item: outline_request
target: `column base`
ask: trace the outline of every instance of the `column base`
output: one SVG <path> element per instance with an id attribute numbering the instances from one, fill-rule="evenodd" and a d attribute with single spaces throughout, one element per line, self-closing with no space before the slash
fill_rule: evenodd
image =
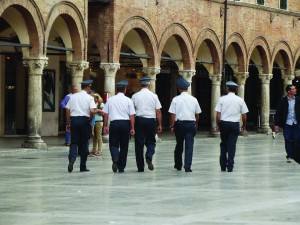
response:
<path id="1" fill-rule="evenodd" d="M 24 148 L 28 148 L 42 150 L 47 150 L 47 144 L 40 138 L 42 137 L 27 137 L 27 139 L 20 145 Z"/>
<path id="2" fill-rule="evenodd" d="M 268 134 L 272 134 L 272 129 L 269 127 L 259 127 L 257 131 L 259 133 L 264 133 L 270 135 Z"/>
<path id="3" fill-rule="evenodd" d="M 210 130 L 208 134 L 208 137 L 219 137 L 220 136 L 220 132 L 213 129 L 214 130 Z"/>

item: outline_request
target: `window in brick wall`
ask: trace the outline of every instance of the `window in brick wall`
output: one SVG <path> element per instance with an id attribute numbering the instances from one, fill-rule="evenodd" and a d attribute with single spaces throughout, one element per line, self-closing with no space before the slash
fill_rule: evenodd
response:
<path id="1" fill-rule="evenodd" d="M 286 10 L 287 8 L 287 0 L 280 0 L 280 9 L 282 9 Z"/>
<path id="2" fill-rule="evenodd" d="M 257 0 L 257 4 L 262 5 L 264 5 L 264 0 Z"/>

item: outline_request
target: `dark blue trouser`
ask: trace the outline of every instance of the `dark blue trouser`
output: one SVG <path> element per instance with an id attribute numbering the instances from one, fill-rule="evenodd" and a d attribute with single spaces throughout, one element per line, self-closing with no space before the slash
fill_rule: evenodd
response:
<path id="1" fill-rule="evenodd" d="M 236 145 L 240 130 L 239 126 L 239 122 L 235 122 L 221 121 L 220 124 L 220 129 L 221 141 L 220 148 L 221 152 L 220 157 L 220 164 L 221 168 L 226 168 L 226 166 L 228 170 L 232 170 L 234 166 L 234 160 L 236 149 Z M 227 157 L 228 154 L 228 159 Z"/>
<path id="2" fill-rule="evenodd" d="M 128 120 L 115 120 L 110 122 L 109 135 L 109 144 L 112 161 L 118 163 L 118 169 L 121 170 L 125 169 L 126 165 L 128 150 L 129 141 L 130 133 L 130 121 Z"/>
<path id="3" fill-rule="evenodd" d="M 182 166 L 182 162 L 183 144 L 185 141 L 185 157 L 184 168 L 186 169 L 190 169 L 192 164 L 194 138 L 196 134 L 196 125 L 195 121 L 176 121 L 174 125 L 175 134 L 176 140 L 176 145 L 174 153 L 175 168 L 181 168 Z"/>
<path id="4" fill-rule="evenodd" d="M 150 159 L 152 162 L 152 158 L 155 152 L 156 142 L 155 136 L 156 132 L 156 121 L 154 118 L 150 118 L 136 117 L 135 120 L 135 151 L 137 168 L 140 170 L 144 170 L 144 145 L 146 145 L 147 149 L 145 156 L 145 157 Z"/>
<path id="5" fill-rule="evenodd" d="M 293 146 L 294 142 L 300 138 L 300 124 L 289 125 L 285 124 L 283 128 L 283 133 L 285 141 L 285 147 L 287 156 L 285 157 L 289 158 L 293 158 Z"/>
<path id="6" fill-rule="evenodd" d="M 77 151 L 81 158 L 80 166 L 81 170 L 86 168 L 86 164 L 88 153 L 89 155 L 88 147 L 90 136 L 91 130 L 90 121 L 89 117 L 79 116 L 75 117 L 71 117 L 71 134 L 72 132 L 71 139 L 71 143 L 69 153 L 69 162 L 74 162 L 76 161 Z"/>

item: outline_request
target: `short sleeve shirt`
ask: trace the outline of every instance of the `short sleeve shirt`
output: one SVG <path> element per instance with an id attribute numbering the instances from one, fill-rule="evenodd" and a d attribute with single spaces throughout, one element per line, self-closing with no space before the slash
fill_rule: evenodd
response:
<path id="1" fill-rule="evenodd" d="M 235 95 L 236 94 L 231 92 L 226 95 L 221 97 L 214 110 L 221 113 L 221 118 L 219 118 L 223 121 L 234 122 L 239 122 L 241 114 L 244 114 L 248 112 L 248 109 L 244 100 L 240 97 Z"/>
<path id="2" fill-rule="evenodd" d="M 83 116 L 90 117 L 90 110 L 93 109 L 97 108 L 93 97 L 86 92 L 86 91 L 83 90 L 79 92 L 71 95 L 69 100 L 66 106 L 70 111 L 71 118 L 73 116 Z"/>
<path id="3" fill-rule="evenodd" d="M 138 116 L 148 118 L 156 118 L 156 110 L 161 108 L 162 107 L 157 95 L 152 92 L 148 89 L 146 88 L 142 88 L 141 91 L 138 92 L 131 97 L 133 98 L 131 98 L 135 107 L 136 112 L 136 116 Z"/>
<path id="4" fill-rule="evenodd" d="M 202 112 L 199 104 L 196 98 L 192 96 L 186 92 L 182 92 L 179 96 L 174 97 L 172 101 L 168 112 L 176 115 L 176 122 L 177 120 L 190 121 L 196 121 L 195 114 L 199 114 Z"/>
<path id="5" fill-rule="evenodd" d="M 109 119 L 110 121 L 119 120 L 129 120 L 130 115 L 134 115 L 135 113 L 135 111 L 133 103 L 131 99 L 127 97 L 122 93 L 118 93 L 118 94 L 109 98 L 104 107 L 103 112 L 109 115 Z"/>

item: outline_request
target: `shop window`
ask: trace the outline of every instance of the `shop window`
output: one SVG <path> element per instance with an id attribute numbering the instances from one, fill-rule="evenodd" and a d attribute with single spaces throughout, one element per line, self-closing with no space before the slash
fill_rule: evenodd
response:
<path id="1" fill-rule="evenodd" d="M 280 9 L 282 9 L 287 10 L 287 0 L 280 0 Z"/>

